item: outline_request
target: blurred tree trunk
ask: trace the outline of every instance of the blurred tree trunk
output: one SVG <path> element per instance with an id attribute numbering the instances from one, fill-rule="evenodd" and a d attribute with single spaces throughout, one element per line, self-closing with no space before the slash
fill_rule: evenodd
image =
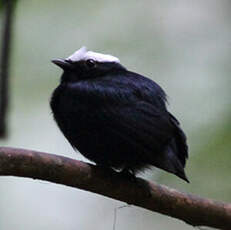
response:
<path id="1" fill-rule="evenodd" d="M 0 138 L 3 138 L 7 136 L 7 114 L 8 110 L 9 94 L 9 81 L 10 59 L 11 44 L 12 38 L 12 27 L 16 2 L 15 0 L 2 0 L 1 6 L 1 10 L 3 14 L 3 21 L 2 40 L 0 58 L 0 112 Z"/>

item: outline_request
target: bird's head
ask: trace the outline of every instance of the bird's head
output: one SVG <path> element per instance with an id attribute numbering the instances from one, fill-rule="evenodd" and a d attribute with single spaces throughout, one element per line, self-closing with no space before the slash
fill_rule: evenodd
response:
<path id="1" fill-rule="evenodd" d="M 64 73 L 63 73 L 61 81 L 64 82 L 74 82 L 82 80 L 95 78 L 103 75 L 106 74 L 111 71 L 116 70 L 125 69 L 120 63 L 119 59 L 118 58 L 111 55 L 98 53 L 92 51 L 88 51 L 86 47 L 82 47 L 66 59 L 55 59 L 51 61 L 58 66 L 63 69 Z"/>

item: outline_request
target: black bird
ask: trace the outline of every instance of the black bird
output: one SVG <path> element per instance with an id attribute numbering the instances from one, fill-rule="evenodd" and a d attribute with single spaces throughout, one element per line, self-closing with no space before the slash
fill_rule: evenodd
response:
<path id="1" fill-rule="evenodd" d="M 121 169 L 121 172 L 134 174 L 151 166 L 154 166 L 174 174 L 188 182 L 187 178 L 184 171 L 185 164 L 188 157 L 188 149 L 186 141 L 186 137 L 177 120 L 166 108 L 166 95 L 162 88 L 155 82 L 139 74 L 130 71 L 120 64 L 119 59 L 110 55 L 101 54 L 90 51 L 83 47 L 66 59 L 56 59 L 51 61 L 63 69 L 63 72 L 59 86 L 53 92 L 50 103 L 54 118 L 64 135 L 73 147 L 90 160 L 101 166 L 116 169 Z"/>

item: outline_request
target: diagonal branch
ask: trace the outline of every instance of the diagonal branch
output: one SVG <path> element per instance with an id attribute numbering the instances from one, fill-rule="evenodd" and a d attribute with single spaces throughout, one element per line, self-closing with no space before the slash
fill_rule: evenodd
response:
<path id="1" fill-rule="evenodd" d="M 146 209 L 164 214 L 184 221 L 193 226 L 208 226 L 226 230 L 230 229 L 231 223 L 231 203 L 223 203 L 180 192 L 162 185 L 158 185 L 139 178 L 136 180 L 129 180 L 121 176 L 119 173 L 101 168 L 93 165 L 61 156 L 45 153 L 30 150 L 2 147 L 0 147 L 0 175 L 7 175 L 25 177 L 44 180 L 73 187 L 89 191 L 131 204 L 142 207 Z"/>

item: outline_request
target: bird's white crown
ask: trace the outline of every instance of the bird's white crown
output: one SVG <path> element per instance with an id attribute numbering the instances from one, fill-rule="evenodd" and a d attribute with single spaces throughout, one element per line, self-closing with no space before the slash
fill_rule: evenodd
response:
<path id="1" fill-rule="evenodd" d="M 86 47 L 84 46 L 78 50 L 68 57 L 67 56 L 66 60 L 70 60 L 74 62 L 83 61 L 90 59 L 91 59 L 98 62 L 113 62 L 120 63 L 120 60 L 118 58 L 108 54 L 104 54 L 98 53 L 92 51 L 88 51 Z"/>

